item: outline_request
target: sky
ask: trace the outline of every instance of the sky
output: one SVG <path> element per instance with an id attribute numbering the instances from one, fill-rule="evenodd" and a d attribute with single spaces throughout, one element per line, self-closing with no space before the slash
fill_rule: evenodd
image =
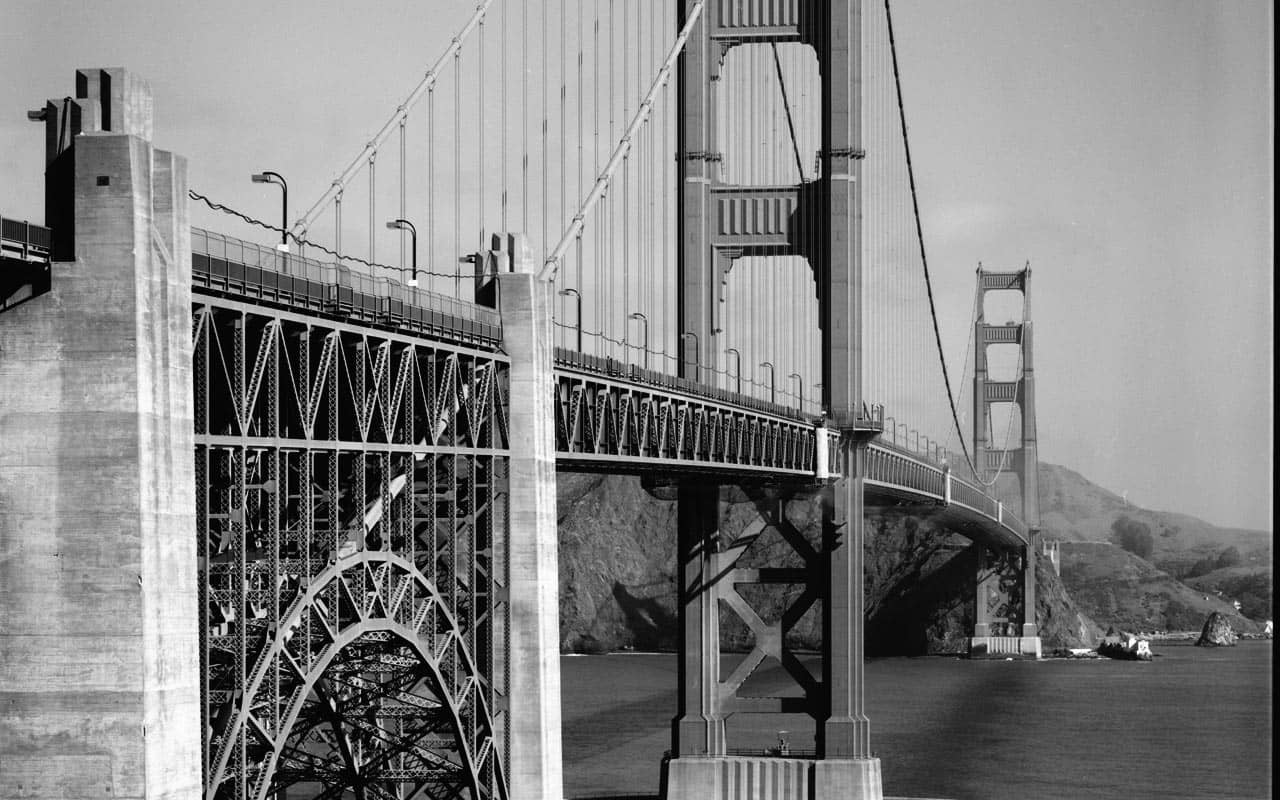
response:
<path id="1" fill-rule="evenodd" d="M 963 359 L 977 263 L 1007 271 L 1030 263 L 1040 458 L 1072 468 L 1140 506 L 1193 514 L 1220 525 L 1272 529 L 1274 292 L 1273 209 L 1273 10 L 1261 0 L 1092 0 L 1071 4 L 1038 0 L 896 0 L 893 12 L 924 232 L 950 363 Z M 43 136 L 24 112 L 71 92 L 76 67 L 124 66 L 151 80 L 155 97 L 157 145 L 189 157 L 191 186 L 265 215 L 277 200 L 246 181 L 250 171 L 283 171 L 298 202 L 318 196 L 384 121 L 475 8 L 474 2 L 378 2 L 359 5 L 306 3 L 7 0 L 0 8 L 0 214 L 41 222 Z"/>

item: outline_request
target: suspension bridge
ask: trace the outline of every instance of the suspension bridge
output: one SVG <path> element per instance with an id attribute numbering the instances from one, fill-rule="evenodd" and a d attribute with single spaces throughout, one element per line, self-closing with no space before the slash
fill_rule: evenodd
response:
<path id="1" fill-rule="evenodd" d="M 880 798 L 883 791 L 863 704 L 863 510 L 873 505 L 929 516 L 985 548 L 975 579 L 973 654 L 1038 656 L 1034 578 L 1038 513 L 1028 270 L 977 273 L 970 348 L 962 375 L 948 375 L 933 302 L 888 5 L 862 0 L 684 0 L 662 3 L 483 1 L 376 134 L 300 217 L 290 218 L 286 176 L 258 172 L 242 198 L 212 198 L 187 185 L 184 158 L 153 147 L 150 86 L 124 69 L 80 69 L 73 94 L 29 113 L 46 127 L 46 225 L 3 219 L 0 282 L 0 658 L 0 795 L 17 797 L 394 798 L 562 798 L 555 472 L 635 474 L 678 505 L 680 669 L 671 751 L 653 754 L 666 798 Z M 813 721 L 812 749 L 741 756 L 726 722 L 743 713 L 806 713 Z M 731 672 L 721 668 L 721 615 L 736 615 L 754 635 L 752 651 Z M 193 203 L 260 230 L 267 245 L 190 225 Z M 816 670 L 789 646 L 788 630 L 816 614 L 825 639 Z M 796 685 L 785 698 L 743 692 L 753 671 L 779 663 Z M 727 491 L 750 496 L 759 518 L 740 531 L 721 530 Z M 798 586 L 781 616 L 753 608 L 749 586 Z M 768 538 L 788 544 L 787 560 L 762 569 L 738 566 L 743 555 Z M 806 539 L 787 514 L 796 502 L 821 504 L 822 537 Z M 256 213 L 280 191 L 279 224 Z"/>

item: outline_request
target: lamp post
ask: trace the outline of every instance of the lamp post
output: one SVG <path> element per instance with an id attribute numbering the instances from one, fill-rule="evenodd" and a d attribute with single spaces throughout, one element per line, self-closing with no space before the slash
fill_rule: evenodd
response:
<path id="1" fill-rule="evenodd" d="M 803 413 L 804 398 L 803 389 L 803 377 L 798 373 L 793 372 L 787 377 L 797 379 L 799 410 Z"/>
<path id="2" fill-rule="evenodd" d="M 583 351 L 582 344 L 582 299 L 580 294 L 576 289 L 570 288 L 559 290 L 559 295 L 575 297 L 576 303 L 576 314 L 575 318 L 576 338 L 576 348 L 579 353 Z"/>
<path id="3" fill-rule="evenodd" d="M 642 328 L 643 336 L 642 340 L 643 360 L 643 365 L 645 369 L 649 369 L 648 327 L 648 323 L 647 316 L 640 312 L 634 312 L 629 315 L 629 319 L 640 320 L 643 324 Z"/>
<path id="4" fill-rule="evenodd" d="M 698 336 L 692 332 L 686 331 L 680 335 L 682 341 L 686 338 L 691 337 L 694 342 L 694 359 L 693 363 L 694 369 L 694 374 L 693 379 L 700 382 L 700 346 Z"/>
<path id="5" fill-rule="evenodd" d="M 776 404 L 776 386 L 774 374 L 774 365 L 770 362 L 767 361 L 761 362 L 760 367 L 769 367 L 770 386 L 770 402 Z"/>
<path id="6" fill-rule="evenodd" d="M 277 248 L 283 252 L 289 252 L 287 231 L 288 225 L 288 193 L 287 182 L 280 174 L 272 171 L 264 171 L 250 175 L 253 183 L 271 183 L 281 186 L 282 190 L 281 244 Z"/>
<path id="7" fill-rule="evenodd" d="M 727 348 L 724 352 L 727 354 L 733 354 L 735 359 L 736 393 L 741 394 L 741 353 L 735 348 Z"/>
<path id="8" fill-rule="evenodd" d="M 407 281 L 407 285 L 412 286 L 418 286 L 417 275 L 417 241 L 416 228 L 412 223 L 407 220 L 401 219 L 386 222 L 386 228 L 391 229 L 407 230 L 410 232 L 412 241 L 412 269 L 411 278 Z"/>

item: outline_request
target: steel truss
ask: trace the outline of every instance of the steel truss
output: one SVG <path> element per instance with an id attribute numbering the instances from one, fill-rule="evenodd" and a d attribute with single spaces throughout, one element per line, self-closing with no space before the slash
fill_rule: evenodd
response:
<path id="1" fill-rule="evenodd" d="M 999 627 L 999 631 L 992 634 L 999 636 L 1021 636 L 1021 621 L 1025 620 L 1023 586 L 1026 560 L 1022 550 L 1003 548 L 998 549 L 979 545 L 977 578 L 976 583 L 978 590 L 976 602 L 986 607 L 974 609 L 977 620 Z M 1013 631 L 1007 630 L 1012 625 Z"/>
<path id="2" fill-rule="evenodd" d="M 503 355 L 220 298 L 198 297 L 193 315 L 197 504 L 200 563 L 205 792 L 207 800 L 278 797 L 291 786 L 321 798 L 506 798 L 503 764 L 506 616 L 504 541 L 507 522 L 506 362 Z"/>
<path id="3" fill-rule="evenodd" d="M 655 469 L 806 477 L 811 480 L 819 473 L 818 447 L 836 448 L 838 436 L 807 421 L 780 416 L 661 388 L 557 369 L 555 404 L 557 431 L 557 463 L 583 469 L 608 469 L 631 472 Z M 822 459 L 835 466 L 837 459 Z"/>

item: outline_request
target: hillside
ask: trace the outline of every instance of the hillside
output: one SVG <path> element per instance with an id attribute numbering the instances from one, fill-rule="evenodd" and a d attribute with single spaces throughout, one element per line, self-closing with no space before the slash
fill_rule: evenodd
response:
<path id="1" fill-rule="evenodd" d="M 1227 615 L 1236 632 L 1258 632 L 1262 627 L 1241 615 L 1227 599 L 1188 586 L 1144 560 L 1110 543 L 1096 542 L 1074 542 L 1061 545 L 1061 566 L 1062 580 L 1084 613 L 1107 624 L 1128 631 L 1199 631 L 1209 613 L 1217 611 Z"/>
<path id="2" fill-rule="evenodd" d="M 1112 526 L 1121 515 L 1143 522 L 1151 528 L 1155 545 L 1151 560 L 1156 563 L 1171 559 L 1177 563 L 1200 558 L 1234 546 L 1256 565 L 1269 564 L 1271 557 L 1271 532 L 1218 527 L 1195 517 L 1179 513 L 1150 510 L 1129 504 L 1118 495 L 1093 483 L 1078 473 L 1068 468 L 1041 462 L 1039 473 L 1042 525 L 1046 537 L 1069 541 L 1110 541 Z"/>
<path id="3" fill-rule="evenodd" d="M 1053 464 L 1040 464 L 1043 537 L 1063 541 L 1063 580 L 1086 612 L 1102 623 L 1164 629 L 1197 630 L 1207 615 L 1225 605 L 1234 613 L 1230 600 L 1241 600 L 1243 611 L 1254 620 L 1272 619 L 1272 538 L 1270 532 L 1219 527 L 1189 515 L 1145 509 L 1126 503 L 1121 497 L 1087 480 L 1077 472 Z M 1097 543 L 1114 543 L 1113 526 L 1120 519 L 1134 521 L 1151 533 L 1151 551 L 1144 559 L 1115 548 L 1098 548 Z M 1071 543 L 1095 543 L 1094 547 L 1071 547 Z M 1171 612 L 1162 611 L 1170 603 Z"/>
<path id="4" fill-rule="evenodd" d="M 674 502 L 651 496 L 637 479 L 613 476 L 560 474 L 558 492 L 560 554 L 561 640 L 563 650 L 586 652 L 622 649 L 674 649 L 678 634 L 675 603 L 676 525 Z M 965 540 L 908 515 L 885 513 L 868 518 L 866 565 L 867 650 L 869 654 L 915 654 L 964 651 L 973 623 L 973 577 L 977 558 Z M 1100 632 L 1095 624 L 1078 612 L 1052 569 L 1039 571 L 1038 615 L 1046 648 L 1093 645 Z M 796 586 L 745 588 L 742 594 L 765 620 L 776 620 L 799 592 Z M 742 566 L 798 565 L 787 544 L 774 532 L 762 535 L 743 559 Z M 809 542 L 816 541 L 820 528 L 816 498 L 800 495 L 786 506 L 786 516 Z M 735 532 L 760 513 L 746 493 L 729 491 L 721 524 L 725 532 Z M 812 609 L 791 628 L 787 640 L 798 649 L 820 646 L 820 618 Z M 732 649 L 750 645 L 749 633 L 730 611 L 721 609 L 722 639 Z"/>

